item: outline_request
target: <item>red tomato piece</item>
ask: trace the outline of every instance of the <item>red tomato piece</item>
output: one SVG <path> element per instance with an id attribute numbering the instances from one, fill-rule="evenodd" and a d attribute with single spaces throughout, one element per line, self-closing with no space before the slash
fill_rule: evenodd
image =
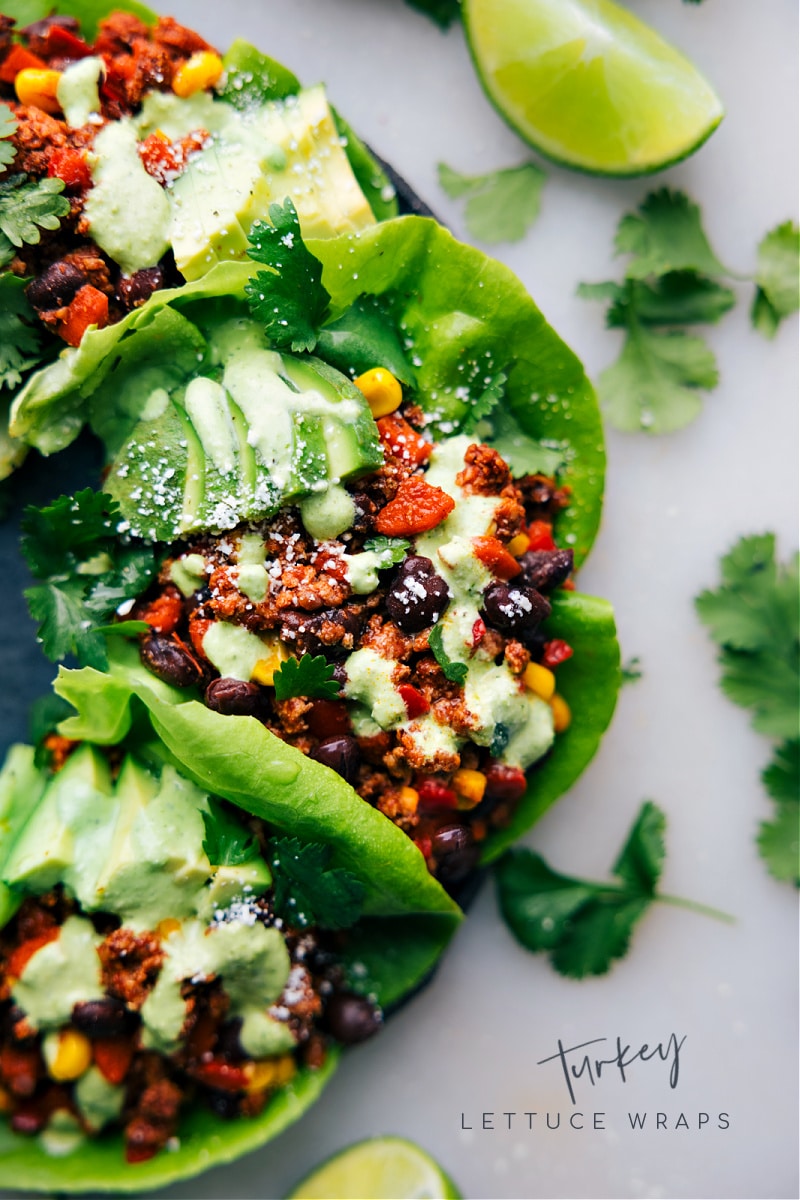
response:
<path id="1" fill-rule="evenodd" d="M 412 476 L 402 482 L 396 495 L 377 515 L 375 526 L 377 532 L 387 536 L 412 536 L 431 530 L 443 521 L 455 508 L 455 501 L 443 490 L 430 484 L 420 476 Z"/>
<path id="2" fill-rule="evenodd" d="M 526 789 L 526 780 L 524 772 L 520 768 L 494 761 L 485 772 L 487 779 L 486 796 L 500 802 L 514 802 L 520 799 Z"/>
<path id="3" fill-rule="evenodd" d="M 121 1084 L 127 1076 L 134 1053 L 133 1041 L 129 1037 L 123 1036 L 113 1036 L 92 1040 L 93 1058 L 96 1066 L 107 1081 L 115 1086 Z"/>
<path id="4" fill-rule="evenodd" d="M 47 168 L 48 176 L 61 179 L 65 186 L 65 190 L 69 192 L 78 192 L 88 190 L 92 183 L 91 173 L 83 152 L 69 147 L 62 147 L 54 150 L 49 159 Z"/>
<path id="5" fill-rule="evenodd" d="M 457 808 L 457 798 L 456 793 L 437 780 L 431 778 L 427 778 L 416 784 L 420 804 L 425 808 Z"/>
<path id="6" fill-rule="evenodd" d="M 46 35 L 47 53 L 48 59 L 57 57 L 78 60 L 90 56 L 93 52 L 91 47 L 84 41 L 69 30 L 60 25 L 52 25 L 48 30 Z"/>
<path id="7" fill-rule="evenodd" d="M 552 550 L 557 548 L 552 536 L 552 527 L 549 522 L 541 520 L 534 520 L 529 526 L 527 532 L 530 539 L 529 551 Z"/>
<path id="8" fill-rule="evenodd" d="M 427 441 L 404 419 L 395 413 L 378 419 L 376 423 L 381 441 L 388 453 L 415 468 L 427 460 L 433 450 L 433 444 Z"/>
<path id="9" fill-rule="evenodd" d="M 473 624 L 472 631 L 472 643 L 473 649 L 479 645 L 486 633 L 486 625 L 482 618 L 478 617 Z"/>
<path id="10" fill-rule="evenodd" d="M 404 703 L 409 719 L 413 719 L 430 711 L 430 703 L 422 693 L 416 688 L 411 685 L 401 684 L 397 689 Z"/>
<path id="11" fill-rule="evenodd" d="M 472 538 L 475 555 L 495 576 L 503 580 L 509 580 L 518 574 L 522 569 L 519 563 L 496 537 L 490 536 L 478 536 Z"/>
<path id="12" fill-rule="evenodd" d="M 47 65 L 45 61 L 19 44 L 14 44 L 0 66 L 0 81 L 9 84 L 13 84 L 17 74 L 24 69 L 46 69 Z"/>
<path id="13" fill-rule="evenodd" d="M 240 1091 L 245 1089 L 248 1081 L 248 1076 L 242 1067 L 232 1065 L 220 1059 L 214 1059 L 204 1063 L 193 1069 L 191 1073 L 196 1079 L 210 1087 L 225 1091 Z"/>
<path id="14" fill-rule="evenodd" d="M 548 668 L 553 668 L 572 657 L 573 653 L 572 647 L 564 641 L 559 639 L 554 639 L 545 643 L 543 650 L 542 664 Z"/>

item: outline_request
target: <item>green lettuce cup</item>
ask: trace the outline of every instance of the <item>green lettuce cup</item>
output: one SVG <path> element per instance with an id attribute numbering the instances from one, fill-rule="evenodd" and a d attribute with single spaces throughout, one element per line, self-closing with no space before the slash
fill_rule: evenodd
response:
<path id="1" fill-rule="evenodd" d="M 372 867 L 364 871 L 358 833 L 337 842 L 282 836 L 280 826 L 249 823 L 175 768 L 149 722 L 138 720 L 123 741 L 103 750 L 88 742 L 70 746 L 51 738 L 41 747 L 13 746 L 0 777 L 0 934 L 4 988 L 2 1076 L 10 1112 L 0 1131 L 0 1185 L 39 1192 L 137 1192 L 165 1186 L 259 1148 L 293 1122 L 317 1099 L 336 1066 L 341 1046 L 361 1040 L 379 1028 L 379 1006 L 393 1006 L 426 977 L 461 919 L 458 909 L 412 856 L 377 881 Z M 139 1077 L 162 1090 L 156 1117 Z M 274 780 L 287 773 L 286 762 L 267 765 Z M 384 842 L 384 852 L 391 858 L 404 848 Z M 308 829 L 325 830 L 324 821 L 309 821 Z M 36 764 L 52 752 L 52 766 Z"/>

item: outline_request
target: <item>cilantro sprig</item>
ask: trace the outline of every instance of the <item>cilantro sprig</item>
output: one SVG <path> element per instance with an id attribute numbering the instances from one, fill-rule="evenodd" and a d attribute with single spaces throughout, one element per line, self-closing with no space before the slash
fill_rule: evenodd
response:
<path id="1" fill-rule="evenodd" d="M 775 537 L 770 533 L 741 538 L 720 561 L 722 585 L 699 594 L 695 602 L 698 615 L 719 647 L 722 691 L 736 704 L 750 709 L 753 729 L 780 742 L 773 759 L 762 775 L 765 788 L 776 804 L 774 820 L 762 824 L 758 838 L 759 849 L 774 877 L 800 883 L 799 853 L 800 799 L 798 756 L 798 697 L 800 693 L 800 617 L 798 613 L 798 554 L 786 564 L 777 563 Z"/>
<path id="2" fill-rule="evenodd" d="M 205 830 L 203 848 L 212 866 L 237 866 L 259 857 L 259 848 L 255 837 L 232 813 L 223 803 L 211 797 L 208 802 L 208 811 L 202 813 Z"/>
<path id="3" fill-rule="evenodd" d="M 662 810 L 650 800 L 641 806 L 623 847 L 612 868 L 614 883 L 600 883 L 563 875 L 553 870 L 540 855 L 526 849 L 510 850 L 496 868 L 498 895 L 502 914 L 517 940 L 530 951 L 547 953 L 554 968 L 561 974 L 576 979 L 608 973 L 614 961 L 626 956 L 634 928 L 653 902 L 667 902 L 728 921 L 732 918 L 712 908 L 657 892 L 665 856 L 664 836 L 667 820 Z"/>
<path id="4" fill-rule="evenodd" d="M 578 293 L 583 299 L 607 301 L 606 325 L 625 331 L 619 359 L 600 374 L 597 382 L 601 402 L 610 423 L 625 432 L 645 431 L 654 434 L 673 432 L 694 421 L 702 408 L 702 393 L 715 389 L 720 378 L 713 352 L 702 337 L 687 330 L 695 325 L 714 324 L 736 303 L 735 291 L 723 280 L 734 277 L 715 254 L 703 228 L 700 208 L 683 193 L 664 189 L 648 194 L 636 212 L 624 215 L 617 228 L 615 247 L 617 254 L 628 256 L 623 281 L 579 285 Z M 798 228 L 788 222 L 766 236 L 760 247 L 753 324 L 770 337 L 781 319 L 800 306 Z"/>
<path id="5" fill-rule="evenodd" d="M 467 229 L 472 237 L 485 243 L 514 242 L 521 240 L 539 215 L 542 189 L 546 178 L 546 172 L 534 162 L 526 162 L 516 166 L 474 176 L 462 174 L 441 161 L 438 165 L 438 179 L 443 191 L 453 199 L 466 198 L 464 217 Z"/>
<path id="6" fill-rule="evenodd" d="M 409 6 L 426 15 L 438 25 L 443 30 L 449 27 L 452 23 L 460 18 L 460 0 L 406 0 Z"/>
<path id="7" fill-rule="evenodd" d="M 467 664 L 450 659 L 443 646 L 443 631 L 440 624 L 435 624 L 428 636 L 428 645 L 445 676 L 449 681 L 463 684 L 466 680 L 468 672 Z"/>
<path id="8" fill-rule="evenodd" d="M 305 653 L 300 659 L 288 658 L 274 674 L 274 684 L 277 700 L 283 700 L 295 697 L 303 697 L 311 699 L 335 699 L 339 692 L 339 685 L 334 676 L 334 666 L 327 661 L 323 655 L 313 657 Z"/>
<path id="9" fill-rule="evenodd" d="M 7 265 L 13 258 L 17 250 L 24 244 L 38 244 L 41 239 L 41 229 L 54 230 L 59 228 L 61 219 L 70 211 L 69 200 L 61 194 L 64 189 L 64 182 L 56 178 L 46 178 L 32 182 L 25 173 L 16 173 L 0 180 L 0 266 Z"/>
<path id="10" fill-rule="evenodd" d="M 105 634 L 109 632 L 136 632 L 142 624 L 128 622 L 110 627 L 105 624 L 119 604 L 140 594 L 155 576 L 157 565 L 153 548 L 128 543 L 116 533 L 121 517 L 115 500 L 88 487 L 72 496 L 63 496 L 44 508 L 30 506 L 24 511 L 22 550 L 34 577 L 41 581 L 24 592 L 32 618 L 38 622 L 38 638 L 47 657 L 58 662 L 73 654 L 81 664 L 103 669 L 107 664 Z"/>
<path id="11" fill-rule="evenodd" d="M 403 561 L 411 545 L 410 541 L 404 538 L 376 535 L 364 542 L 364 550 L 376 553 L 380 556 L 379 570 L 386 569 Z"/>
<path id="12" fill-rule="evenodd" d="M 270 339 L 277 348 L 289 348 L 294 352 L 314 350 L 318 329 L 328 314 L 330 295 L 322 284 L 322 264 L 308 250 L 303 240 L 296 208 L 288 197 L 283 204 L 275 203 L 269 207 L 270 224 L 260 220 L 255 222 L 249 234 L 249 257 L 254 261 L 266 265 L 271 271 L 257 273 L 253 282 L 246 287 L 250 308 L 254 316 L 263 323 Z"/>
<path id="13" fill-rule="evenodd" d="M 331 929 L 344 929 L 355 923 L 361 914 L 365 893 L 364 884 L 347 869 L 331 866 L 332 852 L 328 845 L 316 843 L 302 843 L 294 837 L 274 838 L 270 843 L 272 868 L 274 883 L 274 902 L 276 912 L 293 927 L 302 928 L 313 925 Z"/>
<path id="14" fill-rule="evenodd" d="M 25 281 L 8 272 L 0 275 L 0 388 L 14 389 L 21 381 L 23 373 L 40 363 L 43 359 L 42 342 L 37 329 L 33 312 L 24 295 Z"/>

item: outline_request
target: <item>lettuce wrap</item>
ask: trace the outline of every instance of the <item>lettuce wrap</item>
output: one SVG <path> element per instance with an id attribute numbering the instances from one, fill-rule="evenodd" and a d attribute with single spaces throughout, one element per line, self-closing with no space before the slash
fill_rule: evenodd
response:
<path id="1" fill-rule="evenodd" d="M 358 813 L 334 842 L 326 840 L 331 826 L 321 816 L 336 801 L 348 805 L 348 796 L 337 796 L 326 778 L 316 778 L 319 814 L 310 813 L 304 825 L 310 841 L 333 849 L 330 867 L 345 868 L 363 896 L 363 916 L 343 934 L 338 955 L 348 971 L 349 989 L 369 994 L 385 1007 L 396 1003 L 426 977 L 459 922 L 459 909 L 428 875 L 421 857 L 392 826 L 366 832 Z M 131 1165 L 124 1162 L 122 1133 L 104 1134 L 74 1143 L 56 1144 L 50 1153 L 37 1137 L 19 1136 L 4 1124 L 0 1132 L 0 1186 L 64 1193 L 91 1191 L 130 1192 L 162 1187 L 257 1149 L 297 1119 L 321 1092 L 335 1068 L 339 1051 L 334 1043 L 322 1067 L 301 1066 L 290 1081 L 273 1092 L 260 1115 L 223 1121 L 196 1105 L 181 1116 L 177 1141 L 151 1159 Z M 36 763 L 32 746 L 13 746 L 0 777 L 0 876 L 15 869 L 11 864 L 20 860 L 19 846 L 50 780 L 58 777 Z M 264 765 L 275 797 L 271 804 L 256 779 L 254 798 L 241 806 L 268 817 L 272 828 L 282 828 L 281 782 L 295 765 L 302 771 L 305 765 L 275 760 Z M 114 743 L 114 754 L 129 752 L 155 764 L 174 759 L 168 747 L 155 740 L 150 723 L 135 721 L 123 743 Z M 43 887 L 29 884 L 0 885 L 0 926 L 6 926 L 26 894 L 37 894 Z M 59 811 L 66 814 L 79 812 L 80 794 L 73 786 L 74 800 L 63 797 Z M 380 844 L 383 870 L 378 872 L 375 859 L 364 851 L 364 842 Z M 246 730 L 236 749 L 247 755 L 257 730 Z M 215 770 L 198 761 L 195 779 L 209 779 Z M 169 707 L 169 702 L 152 693 L 152 703 Z M 94 695 L 95 711 L 99 712 L 100 694 Z"/>

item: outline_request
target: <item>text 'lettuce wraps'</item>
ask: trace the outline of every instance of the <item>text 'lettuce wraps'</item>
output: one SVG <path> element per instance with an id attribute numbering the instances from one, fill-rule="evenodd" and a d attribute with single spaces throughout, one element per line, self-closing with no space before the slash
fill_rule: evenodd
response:
<path id="1" fill-rule="evenodd" d="M 365 806 L 332 843 L 323 812 L 339 800 L 326 772 L 307 761 L 305 785 L 320 787 L 319 817 L 306 820 L 304 835 L 286 834 L 280 792 L 292 775 L 290 762 L 261 762 L 275 780 L 276 804 L 251 804 L 262 816 L 247 818 L 178 771 L 145 723 L 121 745 L 102 748 L 49 735 L 37 753 L 26 745 L 12 748 L 0 779 L 0 1074 L 5 1122 L 0 1138 L 0 1185 L 50 1191 L 135 1191 L 168 1184 L 260 1146 L 296 1119 L 318 1095 L 335 1066 L 339 1047 L 365 1040 L 381 1027 L 381 1005 L 393 1004 L 424 978 L 457 925 L 459 914 L 402 834 Z"/>
<path id="2" fill-rule="evenodd" d="M 396 199 L 383 172 L 327 101 L 323 86 L 304 88 L 290 71 L 241 40 L 222 56 L 199 34 L 136 3 L 122 6 L 77 0 L 73 5 L 10 0 L 0 6 L 0 307 L 4 344 L 0 362 L 0 396 L 9 401 L 27 376 L 66 345 L 78 346 L 86 332 L 112 326 L 158 291 L 201 277 L 216 263 L 242 257 L 252 221 L 266 216 L 270 203 L 292 197 L 307 236 L 325 236 L 365 227 L 397 211 Z M 0 479 L 24 458 L 25 444 L 9 440 L 4 430 L 0 444 Z"/>

